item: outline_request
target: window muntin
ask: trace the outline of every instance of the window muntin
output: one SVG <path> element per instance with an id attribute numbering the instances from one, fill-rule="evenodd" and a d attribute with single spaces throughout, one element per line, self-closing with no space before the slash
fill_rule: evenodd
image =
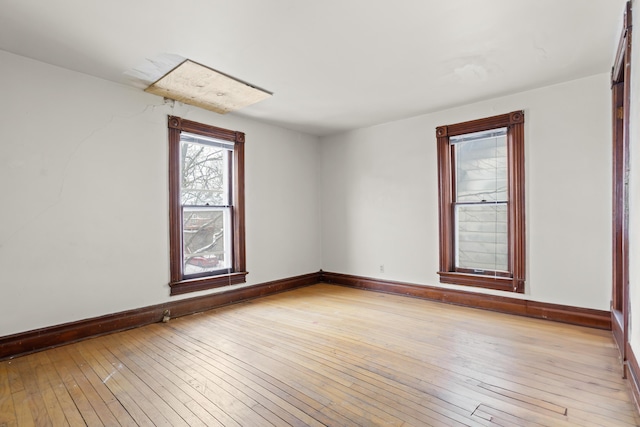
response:
<path id="1" fill-rule="evenodd" d="M 510 113 L 462 123 L 437 127 L 436 132 L 438 148 L 440 247 L 440 267 L 438 273 L 442 283 L 459 284 L 519 292 L 524 292 L 525 272 L 524 147 L 524 114 L 521 110 Z"/>
<path id="2" fill-rule="evenodd" d="M 245 282 L 246 273 L 244 219 L 244 134 L 171 116 L 169 122 L 169 198 L 171 295 L 208 289 Z"/>

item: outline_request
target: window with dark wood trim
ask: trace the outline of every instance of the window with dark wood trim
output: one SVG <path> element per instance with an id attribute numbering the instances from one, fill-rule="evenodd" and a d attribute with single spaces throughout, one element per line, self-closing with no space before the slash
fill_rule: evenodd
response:
<path id="1" fill-rule="evenodd" d="M 439 276 L 442 283 L 465 285 L 524 293 L 525 276 L 524 111 L 515 111 L 510 113 L 436 128 L 438 152 L 439 192 L 440 257 Z M 487 174 L 492 174 L 491 179 L 487 179 Z"/>
<path id="2" fill-rule="evenodd" d="M 170 279 L 171 295 L 175 295 L 246 282 L 244 199 L 244 133 L 229 130 L 170 116 L 168 120 L 169 148 Z"/>

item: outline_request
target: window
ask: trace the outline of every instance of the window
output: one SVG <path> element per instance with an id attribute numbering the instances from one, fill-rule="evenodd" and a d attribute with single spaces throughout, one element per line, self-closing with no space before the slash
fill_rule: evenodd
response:
<path id="1" fill-rule="evenodd" d="M 170 252 L 171 295 L 179 294 L 245 282 L 244 205 L 244 134 L 170 116 L 168 121 L 169 133 Z"/>
<path id="2" fill-rule="evenodd" d="M 440 282 L 445 283 L 466 285 L 524 293 L 525 271 L 524 178 L 524 112 L 517 111 L 511 113 L 463 123 L 438 127 L 436 131 L 438 150 L 440 229 Z"/>

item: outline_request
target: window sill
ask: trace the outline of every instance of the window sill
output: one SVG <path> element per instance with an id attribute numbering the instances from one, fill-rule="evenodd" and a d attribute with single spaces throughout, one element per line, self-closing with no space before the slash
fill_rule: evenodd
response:
<path id="1" fill-rule="evenodd" d="M 171 289 L 170 294 L 172 296 L 193 292 L 212 289 L 237 284 L 245 283 L 247 272 L 239 272 L 233 273 L 201 278 L 189 279 L 170 283 L 169 285 Z"/>
<path id="2" fill-rule="evenodd" d="M 524 293 L 524 281 L 515 279 L 514 278 L 494 276 L 486 276 L 455 272 L 438 272 L 441 283 L 461 285 L 479 287 L 489 289 L 508 291 L 511 292 Z"/>

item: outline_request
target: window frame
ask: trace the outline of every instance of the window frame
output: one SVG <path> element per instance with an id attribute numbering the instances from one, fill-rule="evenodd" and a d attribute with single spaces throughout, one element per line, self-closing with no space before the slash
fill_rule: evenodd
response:
<path id="1" fill-rule="evenodd" d="M 175 116 L 168 116 L 169 163 L 169 237 L 170 259 L 170 295 L 175 295 L 204 290 L 246 282 L 245 226 L 244 187 L 244 151 L 245 133 L 229 130 L 180 118 Z M 203 277 L 197 277 L 185 278 L 183 267 L 183 224 L 181 198 L 181 164 L 180 135 L 182 131 L 194 134 L 232 142 L 234 143 L 231 173 L 231 226 L 233 235 L 231 240 L 232 244 L 232 268 L 229 273 L 225 272 L 214 271 Z"/>
<path id="2" fill-rule="evenodd" d="M 439 274 L 441 283 L 464 285 L 523 293 L 525 284 L 525 224 L 524 115 L 524 111 L 514 111 L 510 113 L 449 125 L 436 127 L 438 167 L 439 205 L 439 253 L 440 257 Z M 454 221 L 455 181 L 453 147 L 448 137 L 507 127 L 508 197 L 507 205 L 508 231 L 509 273 L 487 275 L 461 271 L 455 267 L 455 249 L 454 244 L 455 234 Z"/>

